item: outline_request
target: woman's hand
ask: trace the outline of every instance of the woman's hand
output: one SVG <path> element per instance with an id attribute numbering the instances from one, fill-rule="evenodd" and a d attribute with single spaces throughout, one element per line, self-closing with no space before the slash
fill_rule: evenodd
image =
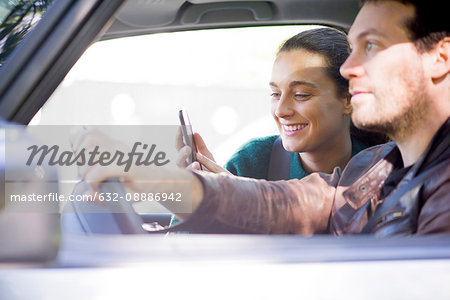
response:
<path id="1" fill-rule="evenodd" d="M 196 161 L 189 165 L 188 164 L 188 159 L 191 154 L 192 149 L 184 143 L 181 128 L 180 126 L 177 132 L 177 137 L 176 146 L 178 153 L 177 162 L 177 166 L 181 168 L 185 168 L 197 170 L 200 170 L 200 164 L 202 164 L 202 170 L 214 173 L 226 173 L 232 175 L 229 171 L 223 168 L 216 163 L 214 158 L 212 154 L 207 147 L 206 144 L 200 134 L 194 133 L 193 137 L 197 146 L 198 153 L 195 153 Z"/>
<path id="2" fill-rule="evenodd" d="M 178 151 L 178 155 L 176 161 L 177 166 L 180 168 L 187 168 L 188 166 L 188 160 L 191 154 L 192 150 L 191 148 L 184 143 L 181 126 L 179 126 L 177 130 L 176 139 L 176 150 Z"/>
<path id="3" fill-rule="evenodd" d="M 196 155 L 198 161 L 193 163 L 193 169 L 197 169 L 195 166 L 195 164 L 199 165 L 199 163 L 202 164 L 204 171 L 206 166 L 207 171 L 209 171 L 213 173 L 225 173 L 229 175 L 234 175 L 231 173 L 226 169 L 217 164 L 214 160 L 212 160 L 205 156 L 199 153 L 197 153 L 197 157 Z"/>

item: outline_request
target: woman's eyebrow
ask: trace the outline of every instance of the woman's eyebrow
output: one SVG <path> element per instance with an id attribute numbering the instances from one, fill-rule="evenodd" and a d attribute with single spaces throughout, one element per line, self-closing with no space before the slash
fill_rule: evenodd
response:
<path id="1" fill-rule="evenodd" d="M 319 87 L 313 83 L 305 81 L 293 81 L 289 83 L 289 87 L 293 87 L 299 85 L 306 85 L 317 89 Z M 270 82 L 269 85 L 277 88 L 279 86 L 276 83 L 272 82 Z"/>
<path id="2" fill-rule="evenodd" d="M 289 85 L 289 87 L 293 87 L 299 85 L 306 85 L 317 89 L 318 87 L 314 83 L 305 81 L 292 81 Z"/>

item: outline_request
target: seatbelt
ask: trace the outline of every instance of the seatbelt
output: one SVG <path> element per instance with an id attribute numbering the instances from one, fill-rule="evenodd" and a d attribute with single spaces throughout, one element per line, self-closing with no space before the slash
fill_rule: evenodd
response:
<path id="1" fill-rule="evenodd" d="M 278 137 L 275 141 L 272 148 L 270 159 L 267 179 L 271 181 L 282 180 L 286 180 L 290 179 L 291 159 L 291 153 L 285 150 L 283 146 L 281 137 Z"/>

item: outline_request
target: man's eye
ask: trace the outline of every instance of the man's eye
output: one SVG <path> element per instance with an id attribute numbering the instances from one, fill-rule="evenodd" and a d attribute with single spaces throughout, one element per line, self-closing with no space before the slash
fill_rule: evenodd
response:
<path id="1" fill-rule="evenodd" d="M 377 47 L 377 45 L 373 42 L 368 41 L 366 44 L 365 48 L 366 52 L 370 52 L 374 51 Z"/>

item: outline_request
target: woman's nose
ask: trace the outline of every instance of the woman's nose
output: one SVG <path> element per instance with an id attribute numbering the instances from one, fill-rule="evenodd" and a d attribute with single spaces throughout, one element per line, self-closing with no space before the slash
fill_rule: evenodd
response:
<path id="1" fill-rule="evenodd" d="M 275 114 L 278 118 L 286 118 L 291 116 L 294 114 L 294 110 L 292 108 L 292 100 L 287 97 L 282 95 L 280 98 L 280 100 L 276 103 Z"/>

